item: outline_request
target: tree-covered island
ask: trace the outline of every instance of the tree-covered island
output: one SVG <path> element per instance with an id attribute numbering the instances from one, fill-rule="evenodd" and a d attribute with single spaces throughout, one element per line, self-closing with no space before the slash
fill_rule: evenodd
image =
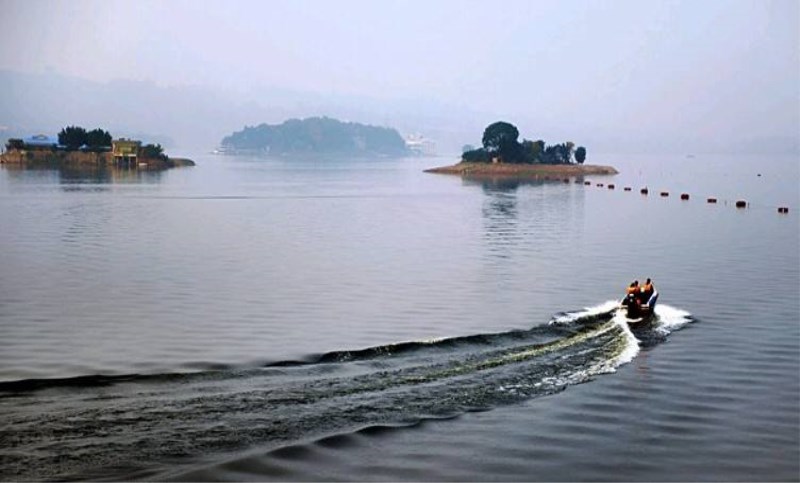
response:
<path id="1" fill-rule="evenodd" d="M 160 144 L 142 144 L 141 141 L 122 138 L 115 140 L 109 132 L 100 128 L 89 130 L 79 126 L 67 126 L 61 130 L 55 139 L 43 134 L 31 136 L 27 138 L 12 138 L 7 140 L 4 153 L 0 157 L 0 163 L 34 167 L 111 167 L 161 169 L 183 166 L 193 166 L 195 162 L 184 158 L 172 158 L 167 156 Z"/>
<path id="2" fill-rule="evenodd" d="M 325 154 L 354 156 L 404 156 L 409 154 L 405 141 L 395 129 L 341 121 L 326 117 L 312 117 L 304 119 L 290 119 L 280 124 L 272 125 L 263 123 L 257 126 L 247 127 L 224 138 L 221 143 L 221 151 L 225 153 L 243 153 L 281 155 Z"/>
<path id="3" fill-rule="evenodd" d="M 543 140 L 532 141 L 525 139 L 519 143 L 519 130 L 512 124 L 501 120 L 486 127 L 482 139 L 482 147 L 476 149 L 468 145 L 464 146 L 461 162 L 455 165 L 430 169 L 425 172 L 481 176 L 507 176 L 528 177 L 551 176 L 576 176 L 590 174 L 617 174 L 616 168 L 605 166 L 584 165 L 587 154 L 586 148 L 582 146 L 576 147 L 572 141 L 548 146 Z"/>

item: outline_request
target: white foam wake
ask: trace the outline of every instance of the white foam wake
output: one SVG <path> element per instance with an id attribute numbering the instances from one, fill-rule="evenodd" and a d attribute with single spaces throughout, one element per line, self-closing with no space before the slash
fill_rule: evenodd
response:
<path id="1" fill-rule="evenodd" d="M 624 311 L 617 310 L 620 303 L 616 300 L 609 300 L 598 305 L 586 308 L 578 311 L 558 314 L 551 320 L 549 324 L 568 324 L 584 319 L 608 314 L 612 316 L 611 320 L 599 327 L 597 331 L 590 335 L 595 336 L 618 327 L 624 335 L 624 340 L 617 353 L 612 357 L 576 373 L 563 382 L 568 383 L 576 383 L 585 379 L 599 374 L 616 372 L 617 368 L 632 361 L 638 354 L 640 350 L 640 343 L 629 327 Z"/>
<path id="2" fill-rule="evenodd" d="M 617 367 L 630 362 L 637 356 L 640 350 L 640 342 L 632 332 L 629 325 L 624 311 L 620 310 L 614 314 L 612 321 L 618 326 L 619 326 L 625 335 L 626 341 L 624 349 L 611 361 L 612 367 L 611 371 L 613 372 Z"/>
<path id="3" fill-rule="evenodd" d="M 569 324 L 585 319 L 610 314 L 612 317 L 609 324 L 600 329 L 601 333 L 613 327 L 618 327 L 624 335 L 625 339 L 619 351 L 612 357 L 584 371 L 580 371 L 574 374 L 562 383 L 575 383 L 597 374 L 616 372 L 617 368 L 632 361 L 640 353 L 640 342 L 634 334 L 629 326 L 625 311 L 617 310 L 620 302 L 616 300 L 610 300 L 600 304 L 577 311 L 558 314 L 550 321 L 550 325 L 559 324 Z M 693 320 L 689 312 L 668 305 L 658 304 L 655 310 L 657 317 L 657 324 L 652 328 L 666 335 L 685 326 Z"/>
<path id="4" fill-rule="evenodd" d="M 620 302 L 613 300 L 609 300 L 599 305 L 591 307 L 585 308 L 583 310 L 558 314 L 550 321 L 550 325 L 557 324 L 568 324 L 587 317 L 597 316 L 611 312 L 617 308 Z"/>
<path id="5" fill-rule="evenodd" d="M 668 305 L 658 304 L 655 309 L 655 312 L 658 317 L 658 324 L 656 329 L 666 335 L 685 326 L 693 320 L 689 312 Z"/>

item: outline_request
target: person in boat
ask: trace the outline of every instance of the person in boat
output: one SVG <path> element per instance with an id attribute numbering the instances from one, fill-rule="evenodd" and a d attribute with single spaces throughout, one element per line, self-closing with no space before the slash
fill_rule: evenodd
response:
<path id="1" fill-rule="evenodd" d="M 653 286 L 653 282 L 648 278 L 642 286 L 641 291 L 637 295 L 639 298 L 639 304 L 645 304 L 650 301 L 650 297 L 652 297 L 656 290 Z"/>
<path id="2" fill-rule="evenodd" d="M 640 289 L 638 280 L 636 280 L 630 284 L 626 291 L 626 295 L 622 302 L 622 305 L 630 305 L 631 303 L 640 304 L 639 296 L 641 292 Z"/>
<path id="3" fill-rule="evenodd" d="M 641 288 L 640 296 L 641 298 L 641 303 L 647 303 L 655 291 L 654 287 L 650 278 L 647 278 L 645 283 Z"/>

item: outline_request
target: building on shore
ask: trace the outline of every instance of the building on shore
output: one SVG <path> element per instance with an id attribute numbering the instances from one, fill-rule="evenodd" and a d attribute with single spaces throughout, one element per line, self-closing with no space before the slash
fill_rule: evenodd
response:
<path id="1" fill-rule="evenodd" d="M 56 138 L 52 138 L 45 135 L 37 135 L 24 138 L 11 138 L 6 142 L 4 151 L 0 151 L 0 164 L 10 164 L 34 167 L 40 166 L 101 167 L 111 166 L 120 168 L 141 169 L 163 169 L 182 166 L 195 166 L 192 160 L 184 158 L 169 158 L 159 144 L 155 145 L 151 144 L 143 145 L 140 140 L 122 138 L 110 141 L 111 146 L 89 146 L 85 144 L 77 148 L 72 148 L 59 144 Z"/>
<path id="2" fill-rule="evenodd" d="M 112 141 L 112 153 L 114 164 L 118 166 L 137 166 L 138 162 L 138 157 L 141 147 L 141 141 L 122 138 Z"/>
<path id="3" fill-rule="evenodd" d="M 54 150 L 59 148 L 59 144 L 58 139 L 42 134 L 36 134 L 23 139 L 22 142 L 24 149 L 29 150 Z"/>
<path id="4" fill-rule="evenodd" d="M 414 134 L 406 137 L 405 141 L 407 149 L 413 154 L 417 156 L 432 156 L 436 154 L 436 144 L 431 140 L 422 136 L 421 134 Z"/>

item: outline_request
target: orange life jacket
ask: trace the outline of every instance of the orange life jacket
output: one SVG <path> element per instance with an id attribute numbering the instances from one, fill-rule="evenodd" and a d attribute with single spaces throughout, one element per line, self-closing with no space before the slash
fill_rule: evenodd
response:
<path id="1" fill-rule="evenodd" d="M 653 287 L 652 284 L 645 284 L 642 289 L 643 292 L 646 293 L 650 293 L 653 291 Z"/>
<path id="2" fill-rule="evenodd" d="M 639 289 L 639 287 L 637 286 L 629 286 L 626 293 L 629 294 L 635 294 Z"/>

